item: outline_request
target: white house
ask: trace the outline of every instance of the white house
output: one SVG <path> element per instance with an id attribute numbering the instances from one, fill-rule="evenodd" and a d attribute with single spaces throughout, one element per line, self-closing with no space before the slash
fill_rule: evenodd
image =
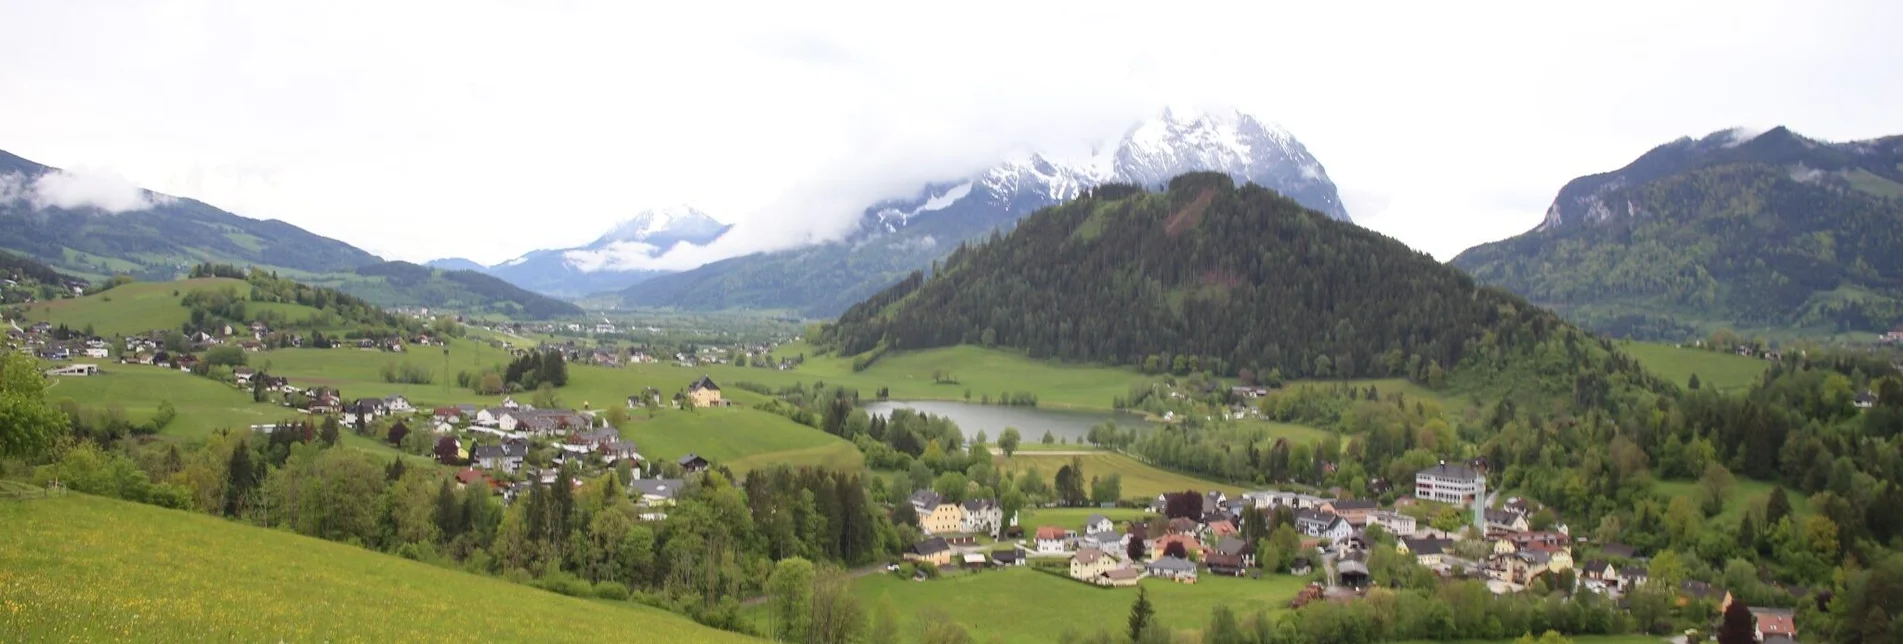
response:
<path id="1" fill-rule="evenodd" d="M 109 350 L 102 346 L 98 347 L 88 347 L 83 351 L 87 357 L 97 359 L 105 359 L 109 357 Z"/>
<path id="2" fill-rule="evenodd" d="M 989 499 L 973 499 L 964 502 L 963 525 L 963 531 L 967 533 L 996 534 L 1003 526 L 1002 508 L 997 501 Z"/>
<path id="3" fill-rule="evenodd" d="M 1039 527 L 1036 533 L 1036 552 L 1050 554 L 1063 554 L 1068 552 L 1067 546 L 1068 536 L 1063 528 L 1052 526 Z"/>
<path id="4" fill-rule="evenodd" d="M 1418 522 L 1414 517 L 1391 511 L 1376 511 L 1369 514 L 1369 521 L 1375 525 L 1379 525 L 1391 535 L 1404 536 L 1413 534 L 1418 529 Z"/>
<path id="5" fill-rule="evenodd" d="M 1449 465 L 1443 461 L 1438 466 L 1417 472 L 1415 496 L 1420 499 L 1459 505 L 1465 505 L 1485 496 L 1486 477 L 1472 468 L 1459 465 Z"/>
<path id="6" fill-rule="evenodd" d="M 47 376 L 75 376 L 77 377 L 94 375 L 98 373 L 98 365 L 94 364 L 73 364 L 46 370 L 44 373 Z"/>
<path id="7" fill-rule="evenodd" d="M 388 413 L 407 413 L 416 410 L 412 405 L 404 396 L 394 394 L 383 399 L 385 403 L 384 407 Z"/>
<path id="8" fill-rule="evenodd" d="M 1083 527 L 1084 534 L 1106 533 L 1111 532 L 1115 529 L 1112 521 L 1104 515 L 1100 514 L 1092 514 L 1087 519 Z"/>
<path id="9" fill-rule="evenodd" d="M 1333 513 L 1303 509 L 1295 512 L 1297 530 L 1308 536 L 1324 538 L 1334 541 L 1345 539 L 1352 534 L 1353 528 L 1345 519 Z"/>

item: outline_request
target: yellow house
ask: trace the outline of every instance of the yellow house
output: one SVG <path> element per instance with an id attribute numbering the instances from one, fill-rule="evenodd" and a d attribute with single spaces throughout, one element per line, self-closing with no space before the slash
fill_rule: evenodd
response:
<path id="1" fill-rule="evenodd" d="M 1550 553 L 1550 558 L 1548 564 L 1548 569 L 1555 573 L 1562 572 L 1572 569 L 1574 562 L 1570 554 L 1570 549 L 1560 549 Z"/>
<path id="2" fill-rule="evenodd" d="M 965 517 L 962 505 L 955 503 L 938 503 L 930 513 L 919 517 L 922 530 L 928 534 L 941 534 L 962 532 Z"/>
<path id="3" fill-rule="evenodd" d="M 1118 568 L 1118 562 L 1111 556 L 1096 548 L 1086 547 L 1079 550 L 1070 562 L 1070 574 L 1072 578 L 1089 583 L 1097 583 L 1100 576 L 1109 571 Z"/>
<path id="4" fill-rule="evenodd" d="M 950 565 L 952 557 L 952 550 L 949 544 L 942 538 L 935 537 L 920 542 L 910 547 L 904 555 L 905 561 L 927 564 L 937 567 Z"/>
<path id="5" fill-rule="evenodd" d="M 709 407 L 722 404 L 722 397 L 720 389 L 708 376 L 704 375 L 689 385 L 687 395 L 692 404 L 696 407 Z"/>
<path id="6" fill-rule="evenodd" d="M 1501 538 L 1494 543 L 1493 553 L 1499 555 L 1509 555 L 1519 551 L 1519 546 L 1509 539 L 1505 538 Z"/>
<path id="7" fill-rule="evenodd" d="M 1431 567 L 1441 565 L 1444 553 L 1450 542 L 1446 540 L 1430 538 L 1425 539 L 1403 538 L 1398 541 L 1396 548 L 1399 553 L 1405 555 L 1414 555 L 1420 565 Z"/>

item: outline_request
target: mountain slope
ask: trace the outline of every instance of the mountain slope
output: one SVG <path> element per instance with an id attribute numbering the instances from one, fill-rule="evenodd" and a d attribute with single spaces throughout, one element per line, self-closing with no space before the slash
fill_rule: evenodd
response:
<path id="1" fill-rule="evenodd" d="M 573 297 L 622 289 L 652 277 L 670 272 L 657 267 L 653 260 L 682 244 L 704 246 L 724 235 L 731 227 L 695 209 L 681 206 L 645 211 L 621 223 L 588 245 L 575 248 L 533 251 L 517 258 L 481 270 L 527 289 L 556 296 Z"/>
<path id="2" fill-rule="evenodd" d="M 1737 130 L 1722 131 L 1697 140 L 1686 138 L 1658 147 L 1617 171 L 1575 179 L 1561 190 L 1542 225 L 1525 234 L 1465 251 L 1451 262 L 1486 283 L 1496 284 L 1560 311 L 1576 322 L 1617 335 L 1678 340 L 1723 328 L 1798 328 L 1805 332 L 1878 331 L 1903 321 L 1903 136 L 1849 143 L 1828 143 L 1807 139 L 1781 127 L 1754 136 Z"/>
<path id="3" fill-rule="evenodd" d="M 89 177 L 68 173 L 0 151 L 0 231 L 0 247 L 20 252 L 60 268 L 94 278 L 126 272 L 142 279 L 169 279 L 181 275 L 194 264 L 206 261 L 264 266 L 310 272 L 346 271 L 381 261 L 377 257 L 345 243 L 323 237 L 281 221 L 248 219 L 191 199 L 169 197 L 128 186 L 102 184 Z"/>
<path id="4" fill-rule="evenodd" d="M 1277 370 L 1289 377 L 1407 377 L 1439 385 L 1451 368 L 1457 382 L 1596 404 L 1612 389 L 1634 384 L 1657 390 L 1664 387 L 1623 353 L 1503 291 L 1478 287 L 1465 275 L 1382 235 L 1323 216 L 1260 186 L 1235 187 L 1226 175 L 1203 173 L 1177 177 L 1165 193 L 1147 193 L 1131 186 L 1105 186 L 1075 201 L 1027 216 L 1010 235 L 954 252 L 928 281 L 919 273 L 853 307 L 821 332 L 819 341 L 846 354 L 925 348 L 964 343 L 1023 349 L 1033 357 L 1147 366 L 1183 358 L 1216 373 Z"/>
<path id="5" fill-rule="evenodd" d="M 619 293 L 622 305 L 713 309 L 734 308 L 793 309 L 812 316 L 831 316 L 907 274 L 925 268 L 961 243 L 1009 226 L 1028 213 L 1075 197 L 1093 186 L 1119 182 L 1160 189 L 1169 178 L 1190 171 L 1218 171 L 1238 180 L 1272 188 L 1336 219 L 1349 219 L 1336 190 L 1320 163 L 1286 130 L 1233 110 L 1198 112 L 1178 109 L 1139 123 L 1086 159 L 1064 162 L 1036 153 L 1012 159 L 970 177 L 931 184 L 910 198 L 874 204 L 863 213 L 857 231 L 842 241 L 805 248 L 728 259 L 685 272 L 652 278 Z"/>
<path id="6" fill-rule="evenodd" d="M 487 272 L 487 267 L 475 261 L 459 257 L 432 260 L 424 263 L 425 266 L 446 270 L 467 270 L 479 272 Z"/>
<path id="7" fill-rule="evenodd" d="M 69 493 L 61 497 L 0 503 L 0 519 L 10 528 L 0 532 L 0 570 L 6 571 L 8 600 L 16 607 L 0 625 L 0 638 L 10 641 L 103 640 L 200 641 L 434 641 L 468 633 L 489 641 L 605 641 L 637 633 L 654 641 L 739 643 L 759 640 L 702 626 L 683 617 L 632 603 L 579 599 L 342 544 L 193 513 Z"/>
<path id="8" fill-rule="evenodd" d="M 369 279 L 343 281 L 336 285 L 338 289 L 383 306 L 412 306 L 449 309 L 470 314 L 498 314 L 517 319 L 539 319 L 579 316 L 583 311 L 574 304 L 528 291 L 492 276 L 472 271 L 434 269 L 407 262 L 393 261 L 359 268 L 354 273 Z"/>

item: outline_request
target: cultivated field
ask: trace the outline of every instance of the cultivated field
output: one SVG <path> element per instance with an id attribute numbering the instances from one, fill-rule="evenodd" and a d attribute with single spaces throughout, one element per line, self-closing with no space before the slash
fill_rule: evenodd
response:
<path id="1" fill-rule="evenodd" d="M 491 578 L 466 574 L 286 532 L 249 527 L 213 517 L 75 494 L 51 499 L 0 502 L 0 606 L 0 641 L 439 641 L 469 639 L 496 641 L 615 641 L 637 634 L 649 641 L 720 643 L 758 641 L 704 627 L 671 613 L 632 604 L 575 599 Z"/>
<path id="2" fill-rule="evenodd" d="M 1701 382 L 1701 387 L 1724 391 L 1742 389 L 1754 385 L 1771 364 L 1765 360 L 1745 357 L 1730 353 L 1675 347 L 1663 344 L 1639 342 L 1620 343 L 1620 348 L 1630 354 L 1645 367 L 1661 377 L 1682 387 L 1686 386 L 1691 376 L 1696 374 Z"/>
<path id="3" fill-rule="evenodd" d="M 1122 475 L 1122 497 L 1126 499 L 1139 498 L 1152 498 L 1162 493 L 1189 490 L 1202 491 L 1218 489 L 1230 494 L 1240 493 L 1243 488 L 1233 485 L 1221 484 L 1153 467 L 1121 454 L 1105 452 L 1074 457 L 1082 460 L 1085 481 L 1115 473 Z M 995 459 L 1001 471 L 1015 474 L 1035 465 L 1047 480 L 1053 478 L 1058 469 L 1068 464 L 1073 456 L 1046 455 L 1035 453 L 1019 453 L 1008 459 L 999 456 Z"/>

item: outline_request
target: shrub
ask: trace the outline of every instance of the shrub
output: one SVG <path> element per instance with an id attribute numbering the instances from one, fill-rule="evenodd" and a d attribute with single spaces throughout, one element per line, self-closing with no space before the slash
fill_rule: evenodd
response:
<path id="1" fill-rule="evenodd" d="M 617 582 L 603 580 L 594 586 L 594 596 L 604 599 L 619 601 L 626 601 L 629 597 L 629 591 L 627 587 Z"/>

